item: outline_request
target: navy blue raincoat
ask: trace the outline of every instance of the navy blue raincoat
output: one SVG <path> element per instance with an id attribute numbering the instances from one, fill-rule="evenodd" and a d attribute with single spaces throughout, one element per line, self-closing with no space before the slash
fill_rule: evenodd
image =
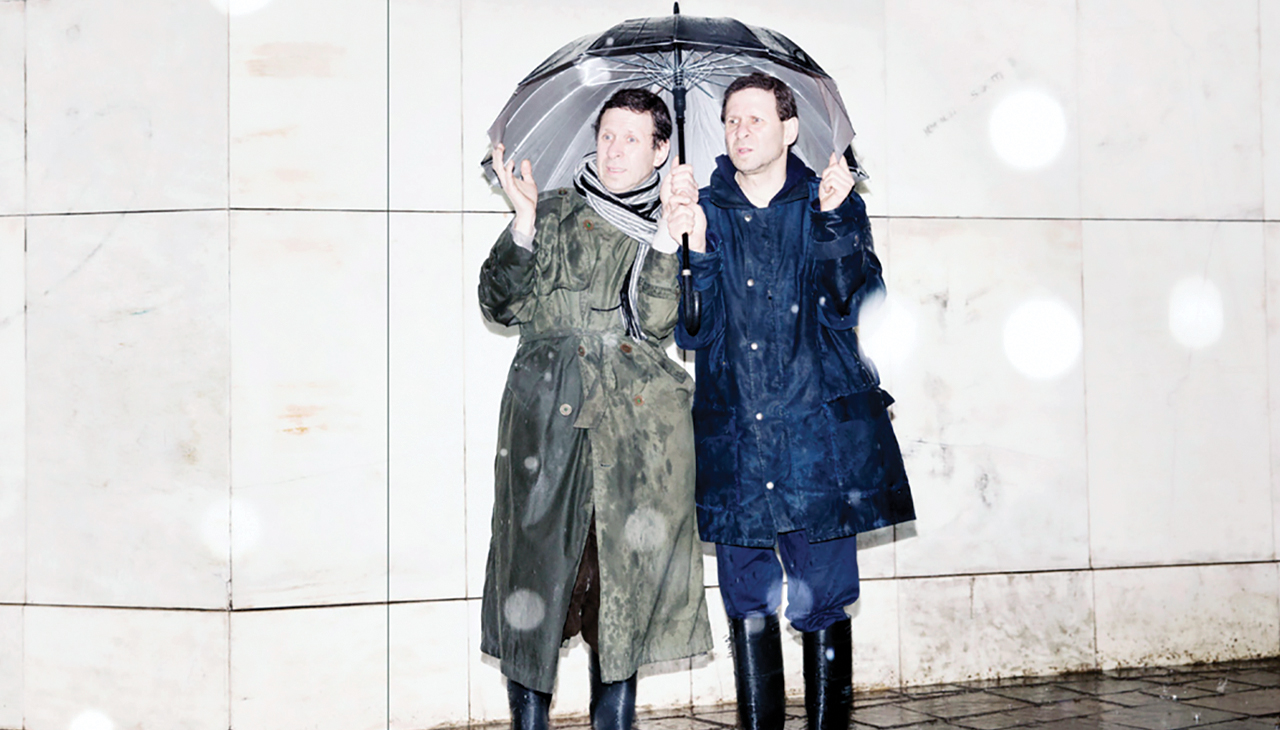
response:
<path id="1" fill-rule="evenodd" d="M 696 335 L 689 335 L 682 320 L 675 337 L 680 347 L 696 351 L 696 388 L 693 409 L 697 458 L 697 517 L 703 541 L 753 547 L 771 547 L 777 533 L 803 529 L 810 543 L 833 539 L 914 519 L 914 508 L 899 449 L 886 410 L 893 399 L 881 389 L 873 366 L 860 351 L 856 329 L 861 303 L 885 287 L 862 198 L 854 191 L 835 211 L 819 211 L 817 176 L 794 155 L 788 154 L 786 183 L 766 209 L 753 207 L 736 183 L 734 165 L 724 155 L 699 199 L 708 219 L 707 253 L 690 253 L 695 286 L 702 298 L 702 326 Z"/>

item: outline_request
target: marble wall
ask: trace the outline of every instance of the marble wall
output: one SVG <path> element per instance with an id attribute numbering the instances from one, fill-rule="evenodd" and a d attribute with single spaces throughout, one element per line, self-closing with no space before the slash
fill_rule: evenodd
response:
<path id="1" fill-rule="evenodd" d="M 670 3 L 482 0 L 0 0 L 0 729 L 102 730 L 115 727 L 417 729 L 505 718 L 502 675 L 477 649 L 499 397 L 516 337 L 482 321 L 474 295 L 477 268 L 508 219 L 506 202 L 478 174 L 490 122 L 522 76 L 563 43 L 630 17 L 667 13 Z M 704 0 L 683 10 L 777 28 L 799 43 L 836 78 L 852 117 L 889 296 L 863 326 L 894 405 L 920 518 L 912 525 L 862 538 L 863 595 L 855 607 L 855 682 L 860 689 L 986 677 L 1280 655 L 1280 72 L 1280 2 L 1264 0 L 820 0 L 789 6 L 768 0 Z M 708 599 L 718 647 L 710 657 L 645 668 L 639 702 L 650 707 L 718 703 L 734 695 L 725 621 L 708 556 Z M 555 713 L 587 710 L 586 653 L 577 641 L 563 656 Z M 791 631 L 785 643 L 789 687 L 800 690 L 800 639 Z"/>

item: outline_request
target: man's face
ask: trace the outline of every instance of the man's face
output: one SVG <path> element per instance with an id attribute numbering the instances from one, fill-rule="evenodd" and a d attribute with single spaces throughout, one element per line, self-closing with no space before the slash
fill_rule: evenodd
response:
<path id="1" fill-rule="evenodd" d="M 776 100 L 772 92 L 755 88 L 746 88 L 735 92 L 727 101 L 725 108 L 725 137 L 727 154 L 737 170 L 745 174 L 752 174 L 764 171 L 775 165 L 785 165 L 785 154 L 789 145 L 795 141 L 798 133 L 798 120 L 794 117 L 784 122 L 778 116 Z"/>
<path id="2" fill-rule="evenodd" d="M 665 162 L 669 151 L 669 140 L 661 143 L 656 149 L 653 144 L 654 123 L 650 113 L 639 113 L 623 108 L 613 108 L 606 111 L 601 118 L 597 135 L 597 165 L 600 178 L 607 190 L 616 193 L 627 192 L 643 182 L 654 170 Z"/>

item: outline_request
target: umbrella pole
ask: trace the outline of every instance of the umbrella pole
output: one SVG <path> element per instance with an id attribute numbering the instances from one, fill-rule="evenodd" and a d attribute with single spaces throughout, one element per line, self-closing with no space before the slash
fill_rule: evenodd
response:
<path id="1" fill-rule="evenodd" d="M 682 235 L 682 269 L 681 273 L 682 307 L 684 315 L 684 329 L 693 337 L 700 331 L 701 322 L 700 293 L 693 288 L 688 232 Z M 681 47 L 676 43 L 675 48 L 675 68 L 674 83 L 672 92 L 677 131 L 678 163 L 683 165 L 686 161 L 684 128 L 686 104 L 686 91 L 683 80 Z M 673 13 L 677 18 L 678 25 L 679 5 L 676 1 L 673 8 Z"/>

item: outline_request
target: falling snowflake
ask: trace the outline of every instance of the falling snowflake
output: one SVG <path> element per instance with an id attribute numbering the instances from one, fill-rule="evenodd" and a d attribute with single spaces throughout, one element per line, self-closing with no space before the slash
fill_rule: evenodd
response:
<path id="1" fill-rule="evenodd" d="M 508 624 L 519 631 L 526 631 L 536 628 L 542 623 L 546 612 L 545 603 L 538 595 L 527 589 L 519 589 L 511 594 L 505 601 L 503 609 L 505 618 Z"/>

